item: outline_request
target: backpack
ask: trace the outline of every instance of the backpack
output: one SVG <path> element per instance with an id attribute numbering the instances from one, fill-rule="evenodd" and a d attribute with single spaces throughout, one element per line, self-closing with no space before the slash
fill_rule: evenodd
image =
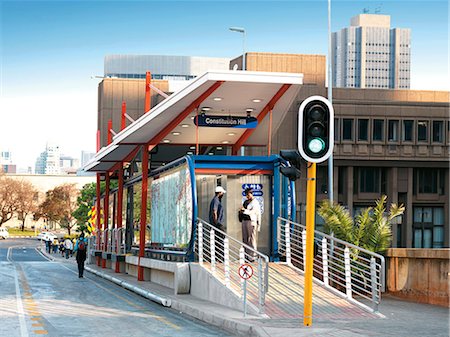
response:
<path id="1" fill-rule="evenodd" d="M 85 251 L 86 249 L 86 245 L 84 240 L 80 240 L 78 244 L 78 250 L 81 251 Z"/>

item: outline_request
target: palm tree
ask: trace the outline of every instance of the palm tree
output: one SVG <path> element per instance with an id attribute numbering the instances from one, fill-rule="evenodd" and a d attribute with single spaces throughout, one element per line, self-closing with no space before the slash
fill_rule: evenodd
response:
<path id="1" fill-rule="evenodd" d="M 376 202 L 376 206 L 366 208 L 358 215 L 353 219 L 350 215 L 347 209 L 340 205 L 332 203 L 330 200 L 324 200 L 321 204 L 318 210 L 318 214 L 325 220 L 325 231 L 328 233 L 333 233 L 335 237 L 376 253 L 383 253 L 389 248 L 392 240 L 391 221 L 396 217 L 403 214 L 405 209 L 404 205 L 391 204 L 388 214 L 385 206 L 387 197 L 383 194 Z M 358 253 L 352 252 L 353 257 L 357 258 Z"/>

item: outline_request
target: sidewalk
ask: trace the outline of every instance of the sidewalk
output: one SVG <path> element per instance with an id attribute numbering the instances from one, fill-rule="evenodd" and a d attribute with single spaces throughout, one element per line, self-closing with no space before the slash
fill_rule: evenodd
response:
<path id="1" fill-rule="evenodd" d="M 298 319 L 270 319 L 253 316 L 243 317 L 243 313 L 217 304 L 199 299 L 191 295 L 174 295 L 173 290 L 150 282 L 140 282 L 134 277 L 124 274 L 119 274 L 110 269 L 104 269 L 92 264 L 86 266 L 86 270 L 116 283 L 145 297 L 153 296 L 152 300 L 158 302 L 212 325 L 216 326 L 239 336 L 278 337 L 317 336 L 343 336 L 347 337 L 360 336 L 389 336 L 422 337 L 426 336 L 449 337 L 449 312 L 448 308 L 402 301 L 386 295 L 383 298 L 380 307 L 380 312 L 387 318 L 371 318 L 333 321 L 323 318 L 315 320 L 313 312 L 313 325 L 307 328 L 303 326 L 303 322 Z M 74 258 L 67 260 L 63 258 L 59 254 L 49 255 L 54 260 L 61 263 L 75 263 Z"/>

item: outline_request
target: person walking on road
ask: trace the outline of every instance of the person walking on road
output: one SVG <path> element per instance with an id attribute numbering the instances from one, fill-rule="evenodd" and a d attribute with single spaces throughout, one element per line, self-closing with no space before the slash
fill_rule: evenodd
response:
<path id="1" fill-rule="evenodd" d="M 73 246 L 72 240 L 70 238 L 66 238 L 64 242 L 65 258 L 68 259 L 69 259 L 71 253 L 74 247 Z"/>
<path id="2" fill-rule="evenodd" d="M 247 245 L 251 247 L 256 251 L 257 249 L 257 234 L 260 230 L 261 222 L 261 208 L 260 204 L 257 199 L 253 195 L 253 190 L 248 187 L 245 191 L 247 200 L 244 203 L 242 210 L 243 215 L 242 228 L 243 242 Z M 246 253 L 247 259 L 251 262 L 253 262 L 255 258 L 255 252 L 246 249 Z"/>
<path id="3" fill-rule="evenodd" d="M 79 238 L 76 242 L 75 246 L 74 251 L 76 254 L 76 259 L 78 266 L 78 268 L 79 278 L 83 278 L 84 269 L 84 265 L 87 255 L 87 244 L 88 244 L 87 240 L 84 236 L 84 233 L 82 231 Z"/>

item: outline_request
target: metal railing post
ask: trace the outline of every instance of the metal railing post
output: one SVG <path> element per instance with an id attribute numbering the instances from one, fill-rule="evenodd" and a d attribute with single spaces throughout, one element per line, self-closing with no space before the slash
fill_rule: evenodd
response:
<path id="1" fill-rule="evenodd" d="M 262 258 L 260 257 L 258 257 L 258 293 L 259 291 L 258 297 L 259 309 L 259 313 L 263 313 L 264 297 L 263 281 L 262 264 Z"/>
<path id="2" fill-rule="evenodd" d="M 230 287 L 230 275 L 229 256 L 229 242 L 228 238 L 225 238 L 224 241 L 224 269 L 225 283 L 226 287 Z"/>
<path id="3" fill-rule="evenodd" d="M 202 265 L 203 263 L 203 227 L 201 222 L 199 222 L 198 225 L 198 235 L 199 253 L 199 264 Z"/>
<path id="4" fill-rule="evenodd" d="M 210 244 L 211 262 L 211 270 L 212 274 L 215 274 L 216 268 L 216 264 L 215 245 L 215 233 L 213 229 L 211 229 L 210 232 Z"/>
<path id="5" fill-rule="evenodd" d="M 291 265 L 291 249 L 290 230 L 290 225 L 287 221 L 285 224 L 285 233 L 286 251 L 286 263 L 289 265 Z"/>
<path id="6" fill-rule="evenodd" d="M 378 302 L 377 298 L 378 288 L 377 284 L 376 267 L 376 262 L 374 257 L 372 257 L 370 261 L 371 279 L 372 300 L 373 304 L 373 309 L 374 311 L 378 311 Z"/>
<path id="7" fill-rule="evenodd" d="M 242 267 L 243 264 L 245 264 L 245 250 L 243 246 L 241 246 L 239 250 L 239 263 Z M 240 281 L 241 281 L 241 285 L 245 284 L 244 283 L 244 279 L 241 278 Z"/>
<path id="8" fill-rule="evenodd" d="M 345 274 L 346 294 L 349 299 L 353 298 L 352 297 L 352 291 L 351 276 L 350 257 L 350 252 L 348 247 L 346 246 L 344 250 L 344 254 Z"/>
<path id="9" fill-rule="evenodd" d="M 324 238 L 322 238 L 322 255 L 323 275 L 323 281 L 325 286 L 329 286 L 328 264 L 328 249 L 327 240 L 324 236 Z"/>
<path id="10" fill-rule="evenodd" d="M 302 231 L 302 245 L 303 263 L 303 271 L 306 271 L 306 231 L 304 228 Z"/>

